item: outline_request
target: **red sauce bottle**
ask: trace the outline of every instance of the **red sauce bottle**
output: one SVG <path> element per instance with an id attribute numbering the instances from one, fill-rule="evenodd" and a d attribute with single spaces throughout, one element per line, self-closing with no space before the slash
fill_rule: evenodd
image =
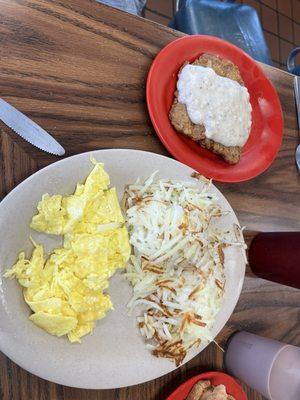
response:
<path id="1" fill-rule="evenodd" d="M 261 278 L 300 289 L 300 232 L 277 232 L 275 233 L 259 233 L 253 240 L 249 249 L 249 265 L 254 274 Z"/>

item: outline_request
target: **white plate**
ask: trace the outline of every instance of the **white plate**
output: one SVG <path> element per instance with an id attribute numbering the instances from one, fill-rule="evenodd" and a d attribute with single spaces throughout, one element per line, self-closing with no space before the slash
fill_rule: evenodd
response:
<path id="1" fill-rule="evenodd" d="M 161 376 L 174 370 L 175 366 L 172 362 L 152 356 L 146 348 L 136 326 L 135 318 L 127 315 L 126 304 L 131 296 L 131 288 L 120 272 L 112 278 L 109 291 L 115 310 L 108 313 L 107 317 L 97 323 L 94 333 L 83 338 L 82 344 L 70 344 L 66 338 L 57 338 L 43 331 L 27 319 L 31 312 L 23 300 L 21 289 L 15 280 L 11 281 L 4 279 L 0 280 L 0 348 L 6 355 L 23 368 L 40 377 L 64 385 L 83 388 L 98 389 L 114 388 L 138 384 Z M 28 256 L 33 248 L 29 240 L 30 234 L 38 242 L 44 243 L 47 251 L 62 243 L 59 238 L 34 232 L 29 227 L 29 223 L 36 210 L 36 206 L 43 193 L 56 194 L 69 194 L 73 192 L 77 182 L 84 181 L 92 168 L 90 161 L 91 153 L 99 161 L 104 162 L 105 168 L 110 176 L 112 185 L 116 186 L 119 196 L 122 196 L 124 185 L 135 181 L 137 177 L 146 178 L 155 170 L 159 170 L 159 177 L 183 180 L 191 180 L 192 169 L 172 159 L 148 152 L 121 150 L 102 150 L 77 155 L 57 162 L 39 171 L 20 184 L 0 204 L 0 259 L 1 277 L 4 270 L 15 262 L 19 251 L 23 248 Z M 222 329 L 232 313 L 239 297 L 242 287 L 245 270 L 245 262 L 241 249 L 229 249 L 225 255 L 226 284 L 223 305 L 217 317 L 213 331 L 213 337 Z M 212 192 L 217 193 L 223 208 L 233 212 L 224 218 L 224 225 L 228 227 L 238 222 L 232 209 L 222 194 L 212 185 Z M 205 348 L 205 344 L 191 351 L 186 358 L 185 363 Z"/>

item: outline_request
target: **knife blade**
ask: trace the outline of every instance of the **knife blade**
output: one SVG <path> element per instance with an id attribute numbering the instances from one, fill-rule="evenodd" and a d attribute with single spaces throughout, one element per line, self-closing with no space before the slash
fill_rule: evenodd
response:
<path id="1" fill-rule="evenodd" d="M 295 76 L 294 79 L 294 89 L 296 104 L 297 115 L 298 125 L 298 130 L 300 130 L 300 78 L 299 76 Z M 297 168 L 298 166 L 298 171 L 300 171 L 300 145 L 299 143 L 296 149 L 296 155 L 295 153 Z"/>
<path id="2" fill-rule="evenodd" d="M 0 119 L 17 134 L 30 143 L 40 149 L 47 152 L 52 154 L 61 156 L 65 154 L 65 150 L 52 136 L 37 124 L 4 100 L 0 98 Z"/>

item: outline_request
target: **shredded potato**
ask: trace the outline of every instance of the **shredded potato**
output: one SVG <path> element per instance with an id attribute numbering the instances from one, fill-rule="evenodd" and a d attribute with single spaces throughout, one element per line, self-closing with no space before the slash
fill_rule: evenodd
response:
<path id="1" fill-rule="evenodd" d="M 146 340 L 147 346 L 155 356 L 172 359 L 178 365 L 183 361 L 189 348 L 199 345 L 201 341 L 212 341 L 211 329 L 222 302 L 225 282 L 223 249 L 230 245 L 245 247 L 240 228 L 239 235 L 218 228 L 211 222 L 227 213 L 220 208 L 218 200 L 209 190 L 210 182 L 203 178 L 202 182 L 175 182 L 164 180 L 156 180 L 156 172 L 143 183 L 137 182 L 126 187 L 123 202 L 126 213 L 127 226 L 133 253 L 127 266 L 126 276 L 133 287 L 133 296 L 128 306 L 131 311 L 138 306 L 142 313 L 136 318 L 142 335 Z"/>

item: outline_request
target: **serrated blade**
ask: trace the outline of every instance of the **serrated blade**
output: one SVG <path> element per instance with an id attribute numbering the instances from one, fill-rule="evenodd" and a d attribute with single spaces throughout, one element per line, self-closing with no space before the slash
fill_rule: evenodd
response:
<path id="1" fill-rule="evenodd" d="M 49 153 L 61 156 L 65 154 L 65 150 L 53 137 L 37 124 L 15 108 L 8 103 L 2 99 L 0 99 L 0 119 L 16 133 L 24 139 L 33 145 L 40 149 Z"/>

